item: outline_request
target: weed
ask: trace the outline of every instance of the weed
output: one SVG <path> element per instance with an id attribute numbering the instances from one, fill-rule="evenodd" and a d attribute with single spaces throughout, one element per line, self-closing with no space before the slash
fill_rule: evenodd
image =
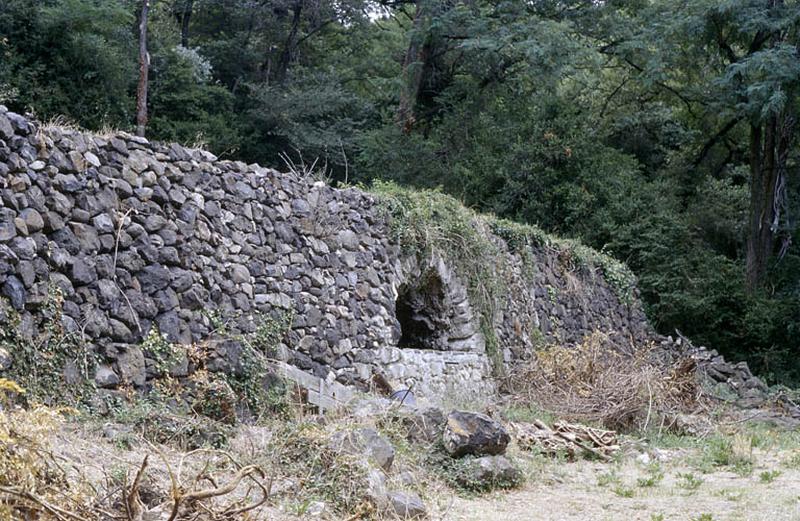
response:
<path id="1" fill-rule="evenodd" d="M 700 470 L 707 473 L 717 467 L 728 467 L 736 473 L 743 476 L 751 474 L 755 462 L 752 450 L 752 439 L 748 436 L 741 434 L 737 434 L 732 437 L 719 435 L 709 438 L 703 449 L 699 459 L 696 463 L 696 467 Z"/>
<path id="2" fill-rule="evenodd" d="M 745 493 L 743 490 L 737 489 L 720 489 L 722 490 L 715 491 L 714 494 L 727 500 L 735 502 L 739 501 L 744 497 Z"/>
<path id="3" fill-rule="evenodd" d="M 511 422 L 531 422 L 534 420 L 540 420 L 550 427 L 558 418 L 552 413 L 540 408 L 535 403 L 527 402 L 515 403 L 511 404 L 503 408 L 500 412 L 504 419 Z"/>
<path id="4" fill-rule="evenodd" d="M 514 488 L 522 484 L 522 474 L 517 472 L 516 477 L 507 479 L 501 478 L 493 480 L 479 479 L 475 477 L 484 473 L 478 468 L 478 458 L 470 456 L 455 459 L 445 452 L 444 447 L 440 444 L 432 447 L 426 457 L 425 466 L 437 474 L 448 485 L 459 491 L 467 493 L 480 493 L 498 489 L 507 489 Z"/>
<path id="5" fill-rule="evenodd" d="M 92 378 L 97 361 L 95 354 L 89 351 L 82 341 L 78 332 L 68 330 L 63 319 L 63 294 L 59 288 L 51 285 L 46 299 L 38 314 L 42 317 L 39 327 L 39 334 L 33 339 L 22 337 L 19 314 L 8 305 L 5 299 L 0 298 L 0 313 L 6 316 L 5 322 L 0 325 L 0 348 L 4 348 L 15 357 L 9 376 L 25 383 L 28 396 L 34 401 L 74 406 L 85 402 L 95 391 L 94 382 Z M 66 380 L 71 385 L 64 385 Z"/>
<path id="6" fill-rule="evenodd" d="M 271 469 L 270 474 L 286 476 L 297 482 L 302 491 L 294 497 L 318 499 L 330 505 L 339 512 L 353 512 L 362 507 L 367 488 L 367 467 L 357 458 L 347 454 L 340 454 L 333 450 L 329 444 L 329 434 L 324 427 L 312 422 L 302 421 L 296 422 L 291 421 L 278 424 L 268 446 L 255 457 L 263 460 L 265 468 Z M 304 505 L 294 505 L 299 508 L 309 508 L 312 500 Z"/>
<path id="7" fill-rule="evenodd" d="M 293 312 L 282 312 L 272 316 L 257 315 L 256 320 L 257 323 L 255 331 L 251 334 L 244 337 L 243 340 L 254 350 L 264 355 L 269 358 L 273 358 L 276 354 L 278 346 L 286 334 L 291 328 L 294 318 Z"/>
<path id="8" fill-rule="evenodd" d="M 620 478 L 614 470 L 601 474 L 598 478 L 597 484 L 601 487 L 606 487 L 612 485 L 616 485 L 620 483 Z"/>
<path id="9" fill-rule="evenodd" d="M 693 491 L 698 489 L 704 482 L 703 478 L 698 477 L 691 473 L 680 473 L 676 476 L 680 479 L 678 486 L 686 490 Z"/>
<path id="10" fill-rule="evenodd" d="M 168 374 L 171 369 L 180 362 L 184 355 L 180 347 L 169 342 L 165 334 L 160 333 L 158 327 L 154 325 L 150 330 L 148 334 L 142 342 L 142 350 L 151 357 L 155 363 L 156 368 L 160 375 Z"/>
<path id="11" fill-rule="evenodd" d="M 625 498 L 630 498 L 634 497 L 635 493 L 634 489 L 626 486 L 618 485 L 611 490 L 618 496 Z"/>
<path id="12" fill-rule="evenodd" d="M 714 518 L 712 514 L 707 513 L 703 513 L 698 516 L 699 517 L 692 518 L 692 521 L 714 521 Z"/>
<path id="13" fill-rule="evenodd" d="M 781 475 L 781 472 L 777 470 L 771 470 L 767 471 L 764 471 L 759 474 L 759 479 L 761 483 L 772 483 L 775 479 Z"/>
<path id="14" fill-rule="evenodd" d="M 648 471 L 648 477 L 637 478 L 637 485 L 643 488 L 650 487 L 654 487 L 660 483 L 663 479 L 664 475 L 658 462 L 654 462 L 648 466 L 647 473 Z"/>
<path id="15" fill-rule="evenodd" d="M 650 521 L 663 521 L 666 519 L 665 518 L 664 514 L 658 513 L 660 514 L 651 514 Z"/>
<path id="16" fill-rule="evenodd" d="M 787 467 L 796 469 L 800 469 L 800 452 L 795 452 L 783 461 L 783 465 Z"/>

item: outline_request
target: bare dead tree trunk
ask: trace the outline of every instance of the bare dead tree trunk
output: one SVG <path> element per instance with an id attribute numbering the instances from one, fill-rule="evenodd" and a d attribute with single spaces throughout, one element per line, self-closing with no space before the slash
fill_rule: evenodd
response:
<path id="1" fill-rule="evenodd" d="M 410 132 L 416 121 L 415 113 L 416 103 L 422 82 L 428 48 L 426 44 L 427 36 L 428 14 L 425 4 L 425 0 L 417 0 L 415 15 L 412 28 L 412 33 L 407 52 L 404 58 L 402 69 L 403 86 L 400 95 L 400 100 L 397 112 L 397 122 L 404 133 Z"/>
<path id="2" fill-rule="evenodd" d="M 149 6 L 149 0 L 142 0 L 142 5 L 139 29 L 139 61 L 140 69 L 139 80 L 137 90 L 137 122 L 136 135 L 144 137 L 148 119 L 147 106 L 148 78 L 150 59 L 147 49 L 147 29 Z"/>

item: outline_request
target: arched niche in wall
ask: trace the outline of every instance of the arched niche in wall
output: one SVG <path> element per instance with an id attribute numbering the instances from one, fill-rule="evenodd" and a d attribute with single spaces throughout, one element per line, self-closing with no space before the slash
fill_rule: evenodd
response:
<path id="1" fill-rule="evenodd" d="M 421 262 L 415 258 L 405 260 L 400 282 L 396 287 L 395 316 L 399 333 L 396 337 L 398 347 L 406 349 L 418 349 L 444 351 L 484 351 L 484 340 L 479 331 L 477 317 L 470 304 L 466 288 L 453 271 L 441 257 L 435 256 Z"/>

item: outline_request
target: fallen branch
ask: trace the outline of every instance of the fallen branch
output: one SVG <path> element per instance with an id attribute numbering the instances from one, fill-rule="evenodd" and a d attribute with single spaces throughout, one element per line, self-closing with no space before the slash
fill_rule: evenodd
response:
<path id="1" fill-rule="evenodd" d="M 89 520 L 77 514 L 53 505 L 42 498 L 30 492 L 16 489 L 14 487 L 0 486 L 0 492 L 6 494 L 14 496 L 33 503 L 53 515 L 61 521 L 66 521 L 72 519 L 76 521 L 89 521 Z"/>

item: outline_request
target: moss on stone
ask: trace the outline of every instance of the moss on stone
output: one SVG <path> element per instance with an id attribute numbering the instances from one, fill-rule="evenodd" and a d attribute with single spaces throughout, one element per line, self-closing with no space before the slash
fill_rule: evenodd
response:
<path id="1" fill-rule="evenodd" d="M 502 356 L 494 326 L 497 311 L 508 288 L 507 274 L 510 267 L 501 262 L 502 250 L 496 238 L 502 239 L 510 252 L 520 256 L 528 276 L 532 276 L 535 270 L 535 249 L 544 247 L 555 250 L 566 269 L 597 269 L 622 303 L 628 303 L 632 300 L 636 278 L 624 264 L 575 240 L 561 239 L 548 234 L 535 226 L 517 223 L 490 215 L 480 214 L 466 207 L 454 198 L 436 190 L 416 190 L 401 187 L 395 183 L 375 182 L 370 189 L 389 220 L 392 238 L 398 242 L 406 253 L 428 259 L 432 253 L 440 254 L 453 265 L 457 273 L 467 284 L 471 300 L 479 313 L 481 329 L 496 373 L 502 372 Z"/>

